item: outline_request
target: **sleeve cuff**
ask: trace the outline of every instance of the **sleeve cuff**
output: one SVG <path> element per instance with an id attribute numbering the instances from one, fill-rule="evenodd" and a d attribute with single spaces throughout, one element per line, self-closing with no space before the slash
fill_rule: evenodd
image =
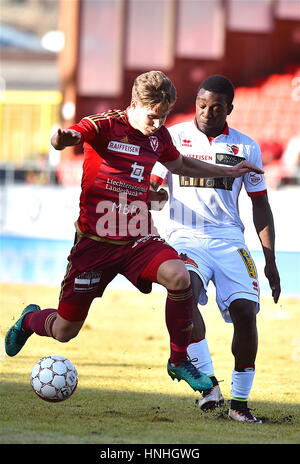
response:
<path id="1" fill-rule="evenodd" d="M 156 182 L 161 185 L 162 183 L 163 185 L 164 179 L 156 175 L 152 174 L 151 175 L 151 181 Z"/>
<path id="2" fill-rule="evenodd" d="M 251 192 L 247 192 L 248 196 L 251 197 L 256 197 L 260 196 L 265 195 L 267 194 L 267 190 L 265 189 L 266 190 Z"/>

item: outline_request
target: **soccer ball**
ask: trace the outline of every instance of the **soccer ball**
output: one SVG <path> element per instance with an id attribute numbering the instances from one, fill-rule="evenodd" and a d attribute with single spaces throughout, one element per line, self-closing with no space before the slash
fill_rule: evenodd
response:
<path id="1" fill-rule="evenodd" d="M 53 355 L 51 356 L 43 357 L 36 363 L 31 372 L 30 381 L 32 387 L 35 393 L 43 400 L 51 402 L 58 402 L 63 401 L 70 397 L 74 392 L 77 386 L 78 381 L 78 377 L 76 369 L 73 365 L 67 358 L 57 355 Z"/>

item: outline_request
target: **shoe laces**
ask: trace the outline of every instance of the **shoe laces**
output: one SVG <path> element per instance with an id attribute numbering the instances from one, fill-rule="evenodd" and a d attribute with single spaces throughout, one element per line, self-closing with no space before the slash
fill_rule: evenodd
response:
<path id="1" fill-rule="evenodd" d="M 188 357 L 187 359 L 182 361 L 181 365 L 195 378 L 200 378 L 201 376 L 200 372 L 197 369 L 192 363 L 197 361 L 197 357 L 192 359 Z"/>
<path id="2" fill-rule="evenodd" d="M 14 327 L 12 327 L 12 331 L 16 334 L 16 339 L 17 343 L 24 340 L 25 337 L 30 336 L 24 331 L 25 330 L 21 328 L 21 330 L 20 330 Z"/>

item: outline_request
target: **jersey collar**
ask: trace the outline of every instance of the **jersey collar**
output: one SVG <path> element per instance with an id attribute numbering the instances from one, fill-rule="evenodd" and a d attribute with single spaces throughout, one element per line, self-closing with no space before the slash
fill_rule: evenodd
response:
<path id="1" fill-rule="evenodd" d="M 229 127 L 226 121 L 225 124 L 222 134 L 219 134 L 217 137 L 220 135 L 224 134 L 225 135 L 229 135 Z M 213 141 L 216 137 L 207 137 L 210 143 L 214 142 Z M 197 127 L 196 116 L 194 119 L 194 123 L 197 129 L 199 130 L 198 125 Z"/>

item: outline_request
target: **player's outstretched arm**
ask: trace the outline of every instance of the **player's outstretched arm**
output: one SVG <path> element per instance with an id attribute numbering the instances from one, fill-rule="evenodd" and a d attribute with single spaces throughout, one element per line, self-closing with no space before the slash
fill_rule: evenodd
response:
<path id="1" fill-rule="evenodd" d="M 240 177 L 250 172 L 254 172 L 260 174 L 264 172 L 263 170 L 247 161 L 243 161 L 234 166 L 227 166 L 215 165 L 191 158 L 185 156 L 181 156 L 175 161 L 170 162 L 166 163 L 162 163 L 173 173 L 191 177 Z"/>
<path id="2" fill-rule="evenodd" d="M 62 150 L 66 147 L 69 146 L 73 146 L 79 144 L 81 140 L 81 136 L 80 132 L 77 131 L 72 129 L 61 129 L 59 128 L 55 134 L 51 137 L 51 143 L 53 147 L 57 150 Z"/>

